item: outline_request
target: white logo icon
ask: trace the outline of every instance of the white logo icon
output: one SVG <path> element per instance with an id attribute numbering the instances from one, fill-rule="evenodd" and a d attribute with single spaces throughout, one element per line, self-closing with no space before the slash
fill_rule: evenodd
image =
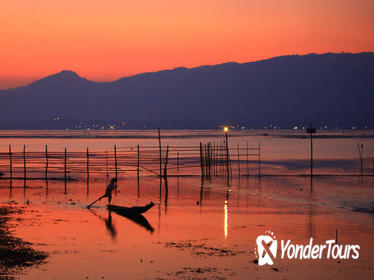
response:
<path id="1" fill-rule="evenodd" d="M 257 247 L 258 263 L 261 266 L 266 264 L 273 265 L 276 257 L 277 251 L 277 241 L 273 233 L 273 232 L 268 231 L 264 233 L 268 235 L 261 235 L 257 237 L 256 242 Z"/>

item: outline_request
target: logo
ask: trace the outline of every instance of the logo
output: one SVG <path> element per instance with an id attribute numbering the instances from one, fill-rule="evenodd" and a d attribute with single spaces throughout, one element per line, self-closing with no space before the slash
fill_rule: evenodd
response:
<path id="1" fill-rule="evenodd" d="M 359 251 L 360 247 L 359 245 L 339 244 L 334 240 L 327 240 L 322 244 L 314 244 L 313 238 L 311 237 L 308 244 L 295 244 L 288 240 L 287 241 L 281 240 L 280 243 L 280 259 L 298 259 L 300 260 L 309 259 L 315 260 L 318 259 L 353 259 L 355 260 L 359 258 Z M 264 235 L 259 235 L 256 240 L 255 254 L 258 259 L 258 265 L 262 266 L 267 264 L 272 265 L 274 264 L 277 256 L 278 243 L 273 232 L 267 230 Z"/>
<path id="2" fill-rule="evenodd" d="M 261 266 L 266 264 L 273 265 L 276 257 L 277 251 L 277 241 L 273 233 L 274 232 L 266 231 L 265 234 L 268 233 L 268 235 L 261 235 L 256 238 L 257 251 L 255 247 L 255 252 L 257 252 L 258 260 L 258 264 Z"/>

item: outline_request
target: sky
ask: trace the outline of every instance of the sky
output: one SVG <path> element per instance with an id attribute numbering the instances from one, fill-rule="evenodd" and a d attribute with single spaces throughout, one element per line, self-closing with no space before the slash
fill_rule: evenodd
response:
<path id="1" fill-rule="evenodd" d="M 20 86 L 45 76 L 65 70 L 71 70 L 88 79 L 98 81 L 109 81 L 138 73 L 155 71 L 183 66 L 188 67 L 217 64 L 230 61 L 245 62 L 260 60 L 282 55 L 335 52 L 351 52 L 374 51 L 374 0 L 187 0 L 136 0 L 7 0 L 0 0 L 0 89 Z"/>

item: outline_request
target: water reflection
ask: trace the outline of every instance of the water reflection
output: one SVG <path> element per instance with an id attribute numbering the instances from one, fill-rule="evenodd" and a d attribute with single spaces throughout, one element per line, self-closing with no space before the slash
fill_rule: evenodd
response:
<path id="1" fill-rule="evenodd" d="M 120 209 L 123 207 L 113 206 L 114 208 L 112 210 L 108 210 L 108 217 L 106 218 L 103 217 L 91 208 L 87 210 L 91 213 L 97 217 L 102 221 L 104 222 L 107 230 L 113 240 L 117 239 L 117 231 L 112 219 L 112 212 L 133 222 L 142 227 L 146 230 L 152 233 L 154 232 L 154 229 L 146 218 L 142 215 L 138 213 L 132 213 Z"/>
<path id="2" fill-rule="evenodd" d="M 225 239 L 228 239 L 228 202 L 229 201 L 225 200 L 224 209 L 224 235 Z"/>
<path id="3" fill-rule="evenodd" d="M 177 177 L 177 200 L 179 200 L 179 188 L 180 186 L 179 181 L 179 177 Z"/>
<path id="4" fill-rule="evenodd" d="M 112 211 L 113 212 L 120 216 L 121 216 L 141 226 L 148 231 L 152 233 L 154 232 L 154 229 L 148 221 L 142 214 L 138 213 L 133 213 L 122 209 L 126 209 L 124 207 L 120 207 L 116 206 L 113 205 L 111 209 L 112 210 L 107 210 L 110 212 Z M 143 208 L 150 208 L 154 205 L 152 204 L 148 204 L 148 205 Z"/>
<path id="5" fill-rule="evenodd" d="M 168 181 L 167 176 L 164 181 L 165 189 L 165 197 L 164 201 L 165 211 L 165 215 L 167 214 L 168 198 Z"/>
<path id="6" fill-rule="evenodd" d="M 231 188 L 229 184 L 229 181 L 227 181 L 226 192 L 226 198 L 224 206 L 224 238 L 227 239 L 228 239 L 228 207 L 229 195 L 231 191 Z"/>
<path id="7" fill-rule="evenodd" d="M 13 195 L 13 189 L 11 184 L 10 183 L 9 192 L 9 204 L 11 202 Z"/>
<path id="8" fill-rule="evenodd" d="M 91 213 L 97 217 L 102 221 L 104 222 L 107 229 L 112 239 L 115 240 L 117 236 L 117 232 L 115 227 L 113 224 L 112 220 L 111 211 L 108 211 L 108 218 L 104 218 L 93 210 L 94 209 L 90 209 L 92 208 L 88 209 Z"/>
<path id="9" fill-rule="evenodd" d="M 200 206 L 201 208 L 202 204 L 203 197 L 204 183 L 204 178 L 202 175 L 201 180 L 200 193 L 200 197 L 198 203 Z"/>
<path id="10" fill-rule="evenodd" d="M 307 218 L 307 235 L 310 239 L 310 237 L 314 237 L 315 239 L 315 228 L 314 221 L 315 205 L 313 201 L 313 177 L 311 177 L 310 184 L 310 191 L 308 197 L 308 201 Z"/>
<path id="11" fill-rule="evenodd" d="M 90 267 L 94 267 L 92 275 L 101 278 L 103 258 L 113 265 L 106 272 L 127 273 L 134 270 L 133 275 L 144 269 L 149 269 L 147 275 L 154 273 L 151 263 L 145 268 L 144 255 L 149 260 L 155 260 L 157 268 L 167 260 L 183 259 L 183 267 L 196 267 L 196 254 L 190 254 L 190 248 L 197 248 L 209 262 L 216 263 L 216 257 L 221 248 L 246 252 L 233 257 L 223 255 L 230 271 L 240 271 L 239 265 L 245 263 L 254 268 L 248 261 L 248 254 L 258 233 L 264 231 L 264 227 L 277 227 L 278 234 L 297 240 L 302 240 L 317 233 L 321 239 L 331 231 L 331 222 L 338 221 L 346 227 L 338 232 L 347 240 L 354 240 L 355 236 L 351 229 L 351 224 L 364 228 L 366 233 L 372 232 L 371 216 L 338 208 L 341 200 L 354 200 L 358 198 L 369 201 L 374 195 L 370 184 L 352 189 L 351 185 L 357 185 L 357 179 L 343 178 L 348 187 L 344 189 L 336 179 L 304 178 L 263 178 L 257 187 L 258 178 L 250 178 L 246 186 L 246 180 L 242 178 L 240 189 L 238 180 L 226 181 L 225 177 L 202 181 L 200 177 L 184 178 L 169 177 L 168 182 L 169 186 L 168 199 L 161 181 L 161 190 L 160 203 L 146 214 L 135 217 L 107 210 L 103 207 L 97 207 L 87 212 L 84 207 L 100 194 L 106 180 L 98 181 L 90 180 L 89 197 L 86 197 L 86 182 L 69 182 L 69 195 L 64 195 L 64 182 L 51 181 L 40 190 L 42 183 L 29 180 L 25 196 L 31 200 L 30 206 L 19 205 L 25 207 L 24 220 L 30 220 L 31 226 L 20 222 L 18 235 L 33 243 L 43 242 L 52 244 L 45 248 L 49 252 L 69 250 L 83 254 L 70 253 L 66 255 L 52 254 L 50 272 L 41 272 L 47 277 L 57 273 L 70 273 L 63 269 L 67 258 L 79 266 L 82 257 L 91 265 L 79 270 L 80 275 L 60 275 L 63 279 L 84 278 Z M 136 176 L 126 180 L 126 188 L 122 188 L 115 200 L 118 205 L 136 205 L 138 192 Z M 142 181 L 141 201 L 159 201 L 159 178 L 152 177 Z M 22 181 L 15 181 L 13 188 L 0 190 L 4 202 L 13 200 L 20 204 L 23 199 Z M 157 218 L 162 219 L 162 234 L 155 236 L 149 233 L 157 231 Z M 182 269 L 179 265 L 166 261 L 165 267 L 170 265 L 171 274 Z M 191 246 L 182 250 L 175 246 L 191 243 Z M 116 279 L 116 274 L 105 274 L 105 279 Z M 134 256 L 142 256 L 143 263 L 133 261 Z M 244 279 L 249 275 L 237 275 L 233 278 Z M 48 203 L 42 203 L 39 199 L 48 198 Z M 167 217 L 164 213 L 164 206 L 168 207 Z M 369 238 L 363 240 L 372 247 Z M 9 188 L 8 179 L 2 184 Z M 174 244 L 171 248 L 164 244 Z M 342 213 L 346 215 L 341 222 Z M 200 201 L 200 208 L 195 204 Z M 65 241 L 74 240 L 71 244 Z M 347 265 L 343 263 L 336 266 Z M 205 244 L 203 248 L 198 246 Z"/>
<path id="12" fill-rule="evenodd" d="M 88 198 L 89 194 L 89 179 L 87 179 L 86 191 L 86 195 Z"/>

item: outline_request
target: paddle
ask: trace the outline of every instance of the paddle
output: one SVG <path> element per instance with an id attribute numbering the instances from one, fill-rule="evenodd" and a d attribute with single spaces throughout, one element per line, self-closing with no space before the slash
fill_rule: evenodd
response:
<path id="1" fill-rule="evenodd" d="M 103 198 L 107 196 L 105 195 L 102 196 L 93 202 L 89 205 L 87 206 L 87 210 L 88 209 L 94 204 L 98 201 L 99 201 Z"/>

